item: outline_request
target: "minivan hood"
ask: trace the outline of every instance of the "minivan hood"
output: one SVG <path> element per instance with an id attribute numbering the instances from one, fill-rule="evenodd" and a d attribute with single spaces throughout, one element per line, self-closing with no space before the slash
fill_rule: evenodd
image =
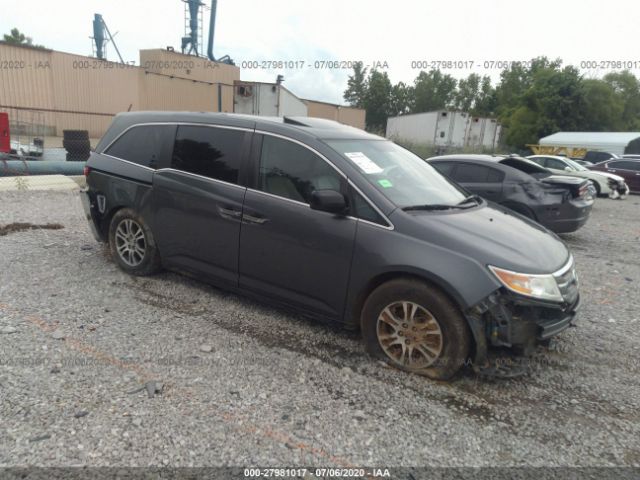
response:
<path id="1" fill-rule="evenodd" d="M 484 265 L 491 265 L 521 273 L 542 274 L 554 273 L 565 265 L 569 257 L 569 252 L 566 246 L 557 236 L 540 225 L 510 210 L 492 203 L 464 210 L 450 210 L 438 212 L 403 212 L 397 209 L 391 217 L 392 223 L 397 215 L 408 216 L 413 227 L 411 233 L 422 240 L 471 258 Z"/>

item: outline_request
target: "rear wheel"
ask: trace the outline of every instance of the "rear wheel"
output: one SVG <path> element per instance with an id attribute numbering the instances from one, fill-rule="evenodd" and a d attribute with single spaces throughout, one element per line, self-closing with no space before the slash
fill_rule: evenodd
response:
<path id="1" fill-rule="evenodd" d="M 601 196 L 601 187 L 598 181 L 593 180 L 592 183 L 594 186 L 596 192 L 596 196 L 599 197 Z"/>
<path id="2" fill-rule="evenodd" d="M 152 232 L 141 217 L 131 209 L 126 208 L 118 211 L 111 220 L 109 232 L 109 242 L 112 255 L 120 267 L 127 272 L 136 275 L 150 275 L 160 270 L 160 256 Z"/>
<path id="3" fill-rule="evenodd" d="M 365 345 L 369 353 L 397 368 L 441 380 L 449 379 L 462 367 L 470 351 L 471 337 L 467 323 L 459 310 L 447 296 L 437 289 L 421 281 L 412 279 L 397 279 L 383 284 L 371 293 L 362 310 L 361 323 Z"/>

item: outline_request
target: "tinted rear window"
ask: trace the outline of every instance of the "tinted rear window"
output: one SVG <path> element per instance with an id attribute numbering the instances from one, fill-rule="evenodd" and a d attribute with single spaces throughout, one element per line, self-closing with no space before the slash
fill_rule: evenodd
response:
<path id="1" fill-rule="evenodd" d="M 175 126 L 167 125 L 147 125 L 134 127 L 128 130 L 117 139 L 104 153 L 108 155 L 129 161 L 146 167 L 157 168 L 163 167 L 170 148 L 170 144 L 175 130 Z"/>
<path id="2" fill-rule="evenodd" d="M 480 183 L 501 182 L 504 176 L 503 173 L 490 167 L 479 165 L 463 163 L 459 163 L 453 177 L 454 180 L 461 183 Z"/>
<path id="3" fill-rule="evenodd" d="M 242 147 L 245 131 L 214 127 L 186 126 L 178 126 L 171 163 L 171 167 L 178 170 L 232 183 L 238 183 L 238 179 L 241 161 Z"/>

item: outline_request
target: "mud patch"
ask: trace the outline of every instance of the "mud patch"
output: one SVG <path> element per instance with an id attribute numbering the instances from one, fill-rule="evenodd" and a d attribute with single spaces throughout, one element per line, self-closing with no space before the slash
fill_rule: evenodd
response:
<path id="1" fill-rule="evenodd" d="M 40 224 L 24 223 L 12 223 L 5 225 L 0 225 L 0 236 L 4 236 L 22 231 L 31 230 L 37 230 L 41 229 L 56 230 L 62 229 L 65 227 L 63 225 L 55 223 Z"/>

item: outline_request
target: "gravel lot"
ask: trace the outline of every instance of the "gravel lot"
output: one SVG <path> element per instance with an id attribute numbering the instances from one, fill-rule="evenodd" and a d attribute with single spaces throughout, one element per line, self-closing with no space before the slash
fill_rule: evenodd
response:
<path id="1" fill-rule="evenodd" d="M 565 238 L 575 255 L 582 284 L 583 305 L 578 328 L 568 329 L 550 347 L 537 350 L 531 375 L 510 381 L 486 380 L 467 371 L 452 383 L 439 383 L 383 367 L 366 355 L 357 334 L 312 322 L 171 273 L 138 279 L 121 272 L 91 235 L 76 194 L 65 192 L 3 192 L 0 196 L 0 227 L 19 222 L 51 228 L 13 229 L 0 239 L 0 466 L 192 466 L 217 465 L 262 466 L 330 465 L 337 466 L 640 466 L 640 196 L 620 201 L 598 199 L 587 227 Z"/>

